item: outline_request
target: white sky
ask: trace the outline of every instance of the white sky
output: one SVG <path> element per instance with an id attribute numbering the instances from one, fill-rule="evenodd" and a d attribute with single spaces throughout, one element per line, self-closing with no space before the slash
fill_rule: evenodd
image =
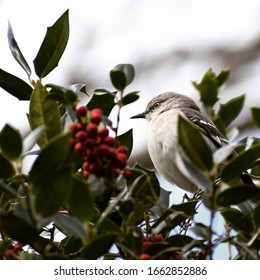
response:
<path id="1" fill-rule="evenodd" d="M 259 19 L 260 5 L 259 0 L 160 0 L 142 0 L 138 1 L 124 0 L 43 0 L 0 0 L 0 68 L 26 80 L 26 75 L 12 57 L 7 40 L 7 19 L 11 22 L 15 37 L 25 57 L 33 70 L 32 61 L 35 57 L 45 34 L 47 26 L 51 26 L 66 9 L 70 8 L 70 38 L 68 46 L 58 68 L 43 81 L 67 85 L 71 70 L 80 69 L 80 77 L 90 77 L 96 83 L 96 87 L 108 87 L 108 73 L 118 63 L 127 63 L 146 65 L 166 52 L 181 49 L 195 50 L 195 55 L 180 65 L 168 65 L 158 68 L 154 64 L 151 75 L 140 74 L 136 68 L 136 80 L 130 89 L 142 91 L 140 101 L 124 109 L 122 118 L 123 122 L 122 130 L 127 130 L 133 126 L 135 134 L 135 152 L 144 149 L 146 141 L 145 135 L 146 125 L 144 121 L 129 121 L 129 117 L 145 109 L 147 101 L 163 91 L 170 90 L 197 96 L 190 80 L 200 80 L 205 71 L 211 67 L 217 72 L 229 66 L 222 62 L 209 57 L 196 56 L 196 52 L 207 52 L 216 46 L 234 50 L 239 49 L 252 42 L 260 35 L 260 23 Z M 28 102 L 20 102 L 0 89 L 0 129 L 7 121 L 23 131 L 28 127 L 26 114 Z M 241 69 L 245 74 L 240 83 L 232 88 L 227 88 L 227 92 L 238 95 L 248 91 L 247 112 L 249 105 L 260 106 L 259 92 L 260 88 L 260 64 L 257 60 L 251 69 Z M 87 48 L 83 48 L 86 43 Z M 77 82 L 86 82 L 82 80 Z"/>

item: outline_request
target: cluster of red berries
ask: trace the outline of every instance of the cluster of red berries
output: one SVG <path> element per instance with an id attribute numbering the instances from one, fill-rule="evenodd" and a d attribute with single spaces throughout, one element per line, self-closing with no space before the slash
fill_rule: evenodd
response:
<path id="1" fill-rule="evenodd" d="M 99 177 L 104 176 L 108 170 L 111 170 L 115 178 L 119 176 L 122 172 L 125 178 L 128 179 L 132 177 L 132 171 L 125 168 L 127 164 L 127 160 L 128 148 L 125 146 L 118 143 L 114 137 L 109 136 L 109 130 L 103 122 L 102 123 L 103 114 L 102 110 L 97 108 L 90 111 L 86 106 L 77 107 L 78 122 L 70 125 L 69 129 L 73 136 L 70 143 L 75 152 L 84 159 L 82 170 L 84 178 L 88 179 L 89 175 L 93 174 Z"/>
<path id="2" fill-rule="evenodd" d="M 23 251 L 23 245 L 21 243 L 17 243 L 15 244 L 11 243 L 9 244 L 9 248 L 10 249 L 6 250 L 5 255 L 6 259 L 11 260 L 15 260 L 19 258 L 19 253 Z"/>
<path id="3" fill-rule="evenodd" d="M 155 243 L 166 242 L 161 234 L 156 234 L 158 235 L 150 235 L 143 237 L 143 245 L 144 251 L 150 246 L 154 244 Z M 156 259 L 167 260 L 183 260 L 183 256 L 179 253 L 176 251 L 172 251 L 164 253 L 161 255 L 156 257 Z M 142 253 L 139 258 L 141 260 L 148 260 L 152 259 L 152 256 L 148 253 Z"/>

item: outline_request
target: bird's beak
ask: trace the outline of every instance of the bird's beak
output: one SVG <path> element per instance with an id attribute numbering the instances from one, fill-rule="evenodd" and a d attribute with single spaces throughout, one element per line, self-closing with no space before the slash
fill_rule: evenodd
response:
<path id="1" fill-rule="evenodd" d="M 146 117 L 146 113 L 148 112 L 144 112 L 139 114 L 138 114 L 131 117 L 131 119 L 140 118 L 145 118 Z"/>

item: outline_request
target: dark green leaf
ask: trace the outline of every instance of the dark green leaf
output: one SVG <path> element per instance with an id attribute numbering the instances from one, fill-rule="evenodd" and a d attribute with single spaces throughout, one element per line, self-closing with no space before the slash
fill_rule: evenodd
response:
<path id="1" fill-rule="evenodd" d="M 0 178 L 7 179 L 15 175 L 15 170 L 13 165 L 6 157 L 1 154 L 0 155 Z"/>
<path id="2" fill-rule="evenodd" d="M 114 69 L 110 71 L 110 79 L 113 85 L 116 89 L 121 91 L 124 90 L 127 85 L 127 79 L 124 72 L 120 70 L 116 70 Z"/>
<path id="3" fill-rule="evenodd" d="M 31 96 L 29 112 L 29 117 L 31 129 L 35 129 L 40 126 L 44 126 L 45 130 L 37 143 L 41 146 L 47 143 L 51 138 L 55 136 L 61 132 L 61 124 L 59 110 L 58 105 L 55 101 L 47 99 L 48 93 L 46 89 L 39 81 L 35 84 L 35 88 Z"/>
<path id="4" fill-rule="evenodd" d="M 133 144 L 133 130 L 131 129 L 126 132 L 118 136 L 117 137 L 118 142 L 122 145 L 125 145 L 128 149 L 128 156 L 130 156 L 132 150 Z"/>
<path id="5" fill-rule="evenodd" d="M 259 128 L 260 128 L 260 108 L 254 107 L 251 108 L 251 113 L 254 124 Z"/>
<path id="6" fill-rule="evenodd" d="M 12 215 L 0 215 L 0 225 L 1 231 L 2 231 L 6 232 L 9 236 L 15 240 L 19 241 L 25 245 L 26 244 L 30 243 L 38 237 L 38 232 L 29 225 L 24 221 L 17 217 Z"/>
<path id="7" fill-rule="evenodd" d="M 68 10 L 50 27 L 48 27 L 47 32 L 38 53 L 34 61 L 34 65 L 37 76 L 42 78 L 49 74 L 58 64 L 61 57 L 66 47 L 69 37 L 69 20 L 68 16 L 69 12 Z"/>
<path id="8" fill-rule="evenodd" d="M 122 102 L 124 106 L 132 103 L 139 99 L 139 95 L 137 94 L 140 92 L 136 91 L 138 92 L 133 92 L 126 94 L 128 95 L 123 96 L 122 101 Z"/>
<path id="9" fill-rule="evenodd" d="M 57 227 L 66 235 L 71 234 L 76 237 L 83 238 L 83 239 L 87 237 L 86 231 L 84 227 L 80 222 L 79 220 L 78 220 L 74 217 L 72 217 L 66 214 L 57 213 L 54 218 L 54 222 Z"/>
<path id="10" fill-rule="evenodd" d="M 212 107 L 218 100 L 218 90 L 219 82 L 217 78 L 215 73 L 211 70 L 213 69 L 209 69 L 204 75 L 200 83 L 194 82 L 193 83 L 193 84 L 200 93 L 200 98 L 203 104 L 208 107 Z"/>
<path id="11" fill-rule="evenodd" d="M 0 70 L 0 87 L 1 87 L 9 93 L 20 100 L 29 100 L 32 90 L 33 90 L 30 85 L 29 85 L 25 82 L 19 78 L 1 69 Z"/>
<path id="12" fill-rule="evenodd" d="M 10 51 L 11 49 L 12 54 L 15 59 L 20 65 L 24 70 L 29 77 L 31 74 L 31 70 L 20 49 L 14 37 L 13 31 L 11 25 L 9 21 L 8 22 L 8 40 Z"/>
<path id="13" fill-rule="evenodd" d="M 249 216 L 244 214 L 238 210 L 234 208 L 223 208 L 225 209 L 221 210 L 221 214 L 224 218 L 227 223 L 234 229 L 238 231 L 240 231 L 244 233 L 252 233 L 254 229 L 254 227 L 252 221 L 251 221 Z"/>
<path id="14" fill-rule="evenodd" d="M 70 192 L 72 183 L 71 167 L 69 158 L 69 143 L 70 135 L 63 135 L 51 140 L 47 146 L 45 146 L 33 164 L 30 174 L 32 183 L 36 193 L 35 206 L 37 213 L 44 217 L 53 215 L 62 204 L 64 204 Z"/>
<path id="15" fill-rule="evenodd" d="M 222 192 L 221 189 L 217 196 L 217 201 L 218 205 L 223 206 L 228 206 L 233 204 L 237 204 L 244 201 L 248 199 L 256 196 L 260 194 L 260 188 L 255 186 L 249 185 L 241 185 L 237 186 L 233 186 L 228 188 L 225 188 Z"/>
<path id="16" fill-rule="evenodd" d="M 8 159 L 13 160 L 18 159 L 22 152 L 22 138 L 20 132 L 8 124 L 6 124 L 2 130 L 0 136 L 0 145 L 2 152 Z"/>
<path id="17" fill-rule="evenodd" d="M 221 104 L 218 112 L 214 121 L 217 126 L 219 120 L 223 123 L 226 128 L 240 113 L 243 107 L 245 98 L 245 95 L 241 95 L 241 96 L 235 98 L 231 100 L 224 104 Z"/>
<path id="18" fill-rule="evenodd" d="M 125 75 L 126 79 L 126 85 L 129 85 L 134 80 L 135 74 L 135 69 L 133 65 L 131 64 L 119 64 L 115 66 L 114 70 L 122 71 Z"/>
<path id="19" fill-rule="evenodd" d="M 260 228 L 260 201 L 259 201 L 256 207 L 255 207 L 253 215 L 254 223 L 256 227 L 256 228 Z"/>
<path id="20" fill-rule="evenodd" d="M 213 163 L 212 156 L 212 152 L 202 135 L 198 129 L 194 127 L 192 123 L 181 116 L 179 118 L 178 126 L 179 138 L 179 142 L 184 151 L 190 160 L 198 167 L 203 170 L 211 170 Z"/>
<path id="21" fill-rule="evenodd" d="M 225 82 L 229 79 L 230 71 L 228 68 L 227 70 L 223 70 L 218 74 L 216 78 L 218 83 L 218 87 L 222 86 Z"/>
<path id="22" fill-rule="evenodd" d="M 81 251 L 81 255 L 84 259 L 95 260 L 102 256 L 103 255 L 109 250 L 113 243 L 116 237 L 116 235 L 115 234 L 111 234 L 107 233 L 109 234 L 100 234 L 93 238 L 87 246 Z"/>
<path id="23" fill-rule="evenodd" d="M 251 167 L 255 161 L 259 158 L 260 150 L 260 143 L 255 145 L 254 145 L 247 150 L 240 153 L 235 157 L 234 157 L 225 165 L 220 174 L 223 181 L 228 182 L 236 177 L 241 175 L 241 173 L 245 171 Z"/>
<path id="24" fill-rule="evenodd" d="M 166 239 L 165 241 L 171 245 L 173 247 L 179 247 L 181 249 L 185 246 L 186 246 L 195 240 L 191 237 L 186 235 L 175 234 L 177 235 L 173 235 Z"/>
<path id="25" fill-rule="evenodd" d="M 71 213 L 80 220 L 82 221 L 91 220 L 91 219 L 97 212 L 94 205 L 93 200 L 91 196 L 90 188 L 89 184 L 84 183 L 82 182 L 78 179 L 74 178 L 71 193 L 68 198 L 68 206 L 70 213 Z"/>
<path id="26" fill-rule="evenodd" d="M 69 254 L 79 252 L 81 247 L 82 247 L 82 240 L 79 238 L 75 238 L 75 237 L 71 235 L 67 235 L 59 244 L 58 248 L 64 252 L 64 254 Z"/>
<path id="27" fill-rule="evenodd" d="M 90 101 L 87 106 L 91 110 L 95 108 L 99 108 L 102 109 L 104 115 L 107 116 L 108 116 L 116 104 L 114 100 L 115 98 L 115 96 L 110 94 L 111 93 L 108 93 L 104 94 L 93 94 L 93 95 Z"/>

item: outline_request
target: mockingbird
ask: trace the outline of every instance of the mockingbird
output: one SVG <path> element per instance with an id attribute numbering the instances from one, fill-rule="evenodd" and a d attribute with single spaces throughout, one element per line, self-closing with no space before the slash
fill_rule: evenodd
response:
<path id="1" fill-rule="evenodd" d="M 130 118 L 146 118 L 150 123 L 147 142 L 148 142 L 148 151 L 155 168 L 166 180 L 189 192 L 194 192 L 198 191 L 200 186 L 196 186 L 191 180 L 180 171 L 176 163 L 176 153 L 181 152 L 178 140 L 178 117 L 181 115 L 189 119 L 203 134 L 212 150 L 213 151 L 229 143 L 211 120 L 201 112 L 199 108 L 191 98 L 174 92 L 166 92 L 152 99 L 147 106 L 145 112 L 136 115 Z M 246 183 L 252 183 L 252 181 L 248 174 L 245 174 L 240 177 Z M 192 134 L 190 137 L 192 142 Z"/>

